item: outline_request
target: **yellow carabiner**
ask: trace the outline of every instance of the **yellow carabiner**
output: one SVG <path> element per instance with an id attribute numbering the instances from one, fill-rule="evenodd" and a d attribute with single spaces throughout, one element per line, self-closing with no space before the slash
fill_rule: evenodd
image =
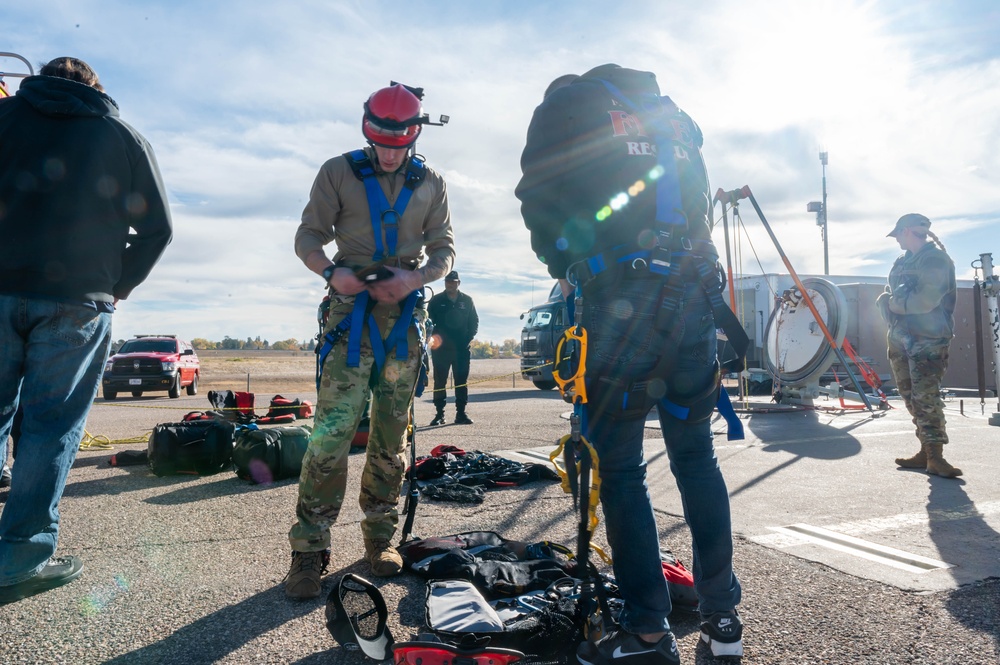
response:
<path id="1" fill-rule="evenodd" d="M 570 403 L 588 403 L 585 382 L 585 373 L 587 350 L 587 331 L 581 326 L 571 326 L 565 330 L 557 345 L 555 354 L 556 362 L 553 373 L 553 377 L 566 401 Z M 578 341 L 579 355 L 575 371 L 571 377 L 564 380 L 560 374 L 558 365 L 563 358 L 562 353 L 563 346 L 568 341 Z"/>
<path id="2" fill-rule="evenodd" d="M 590 549 L 599 555 L 602 560 L 608 565 L 612 565 L 613 561 L 611 556 L 610 556 L 600 547 L 594 543 L 590 543 Z"/>
<path id="3" fill-rule="evenodd" d="M 581 436 L 578 443 L 585 448 L 591 459 L 591 483 L 588 508 L 589 530 L 593 532 L 599 522 L 596 511 L 600 501 L 600 490 L 601 484 L 599 464 L 599 460 L 596 450 L 586 438 Z M 572 493 L 569 477 L 569 470 L 564 468 L 559 461 L 567 443 L 572 440 L 572 435 L 568 434 L 560 439 L 555 450 L 549 454 L 550 461 L 560 478 L 563 491 L 568 494 Z M 574 473 L 579 476 L 581 463 L 577 462 Z"/>

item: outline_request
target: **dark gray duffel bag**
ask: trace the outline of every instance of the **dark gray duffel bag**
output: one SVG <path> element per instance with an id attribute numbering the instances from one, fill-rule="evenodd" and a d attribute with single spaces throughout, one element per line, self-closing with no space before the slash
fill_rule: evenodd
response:
<path id="1" fill-rule="evenodd" d="M 268 484 L 275 481 L 298 477 L 301 471 L 302 461 L 312 432 L 308 427 L 297 426 L 258 428 L 252 425 L 239 428 L 236 432 L 232 457 L 236 473 L 239 478 L 258 484 Z"/>
<path id="2" fill-rule="evenodd" d="M 157 424 L 150 435 L 147 448 L 149 469 L 157 476 L 165 476 L 182 474 L 209 475 L 225 470 L 232 464 L 233 436 L 235 427 L 232 423 L 216 419 Z"/>

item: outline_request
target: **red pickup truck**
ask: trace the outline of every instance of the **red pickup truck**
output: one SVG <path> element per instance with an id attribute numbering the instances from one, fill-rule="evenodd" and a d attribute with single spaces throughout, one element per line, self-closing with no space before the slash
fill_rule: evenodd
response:
<path id="1" fill-rule="evenodd" d="M 146 392 L 167 391 L 170 398 L 179 398 L 182 387 L 186 389 L 188 395 L 196 395 L 200 376 L 200 361 L 192 346 L 174 335 L 138 335 L 124 343 L 117 353 L 110 357 L 105 366 L 102 381 L 103 396 L 105 400 L 115 400 L 119 392 L 130 392 L 133 397 L 140 397 Z"/>

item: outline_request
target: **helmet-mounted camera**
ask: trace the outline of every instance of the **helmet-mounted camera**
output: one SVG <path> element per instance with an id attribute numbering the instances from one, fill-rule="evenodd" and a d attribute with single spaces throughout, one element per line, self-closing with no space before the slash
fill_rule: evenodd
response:
<path id="1" fill-rule="evenodd" d="M 413 145 L 420 133 L 422 125 L 442 126 L 450 120 L 449 116 L 441 115 L 438 123 L 432 122 L 427 114 L 422 112 L 421 102 L 424 93 L 423 89 L 409 86 L 393 81 L 388 86 L 373 93 L 365 103 L 362 128 L 364 136 L 371 144 L 387 148 L 406 148 Z"/>

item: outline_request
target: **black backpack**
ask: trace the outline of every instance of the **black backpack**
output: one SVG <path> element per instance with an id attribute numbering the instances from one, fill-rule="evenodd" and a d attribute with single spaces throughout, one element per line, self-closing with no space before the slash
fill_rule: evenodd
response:
<path id="1" fill-rule="evenodd" d="M 147 451 L 149 468 L 157 476 L 184 474 L 201 475 L 211 475 L 230 467 L 232 463 L 233 442 L 235 427 L 232 423 L 216 419 L 185 422 L 157 424 L 150 435 Z"/>
<path id="2" fill-rule="evenodd" d="M 258 484 L 268 484 L 275 481 L 291 478 L 296 478 L 300 475 L 303 458 L 307 449 L 311 433 L 310 428 L 297 426 L 264 428 L 257 428 L 253 425 L 241 427 L 236 433 L 232 457 L 236 473 L 239 478 Z"/>

